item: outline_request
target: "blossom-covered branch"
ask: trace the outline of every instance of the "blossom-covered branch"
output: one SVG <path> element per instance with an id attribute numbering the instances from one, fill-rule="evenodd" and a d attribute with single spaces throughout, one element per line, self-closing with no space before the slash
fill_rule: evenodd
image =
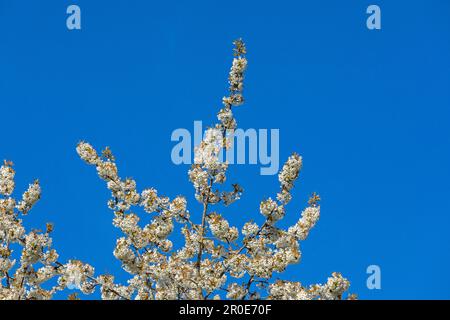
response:
<path id="1" fill-rule="evenodd" d="M 242 40 L 236 40 L 234 44 L 234 57 L 229 75 L 229 94 L 222 99 L 223 107 L 218 113 L 218 122 L 205 131 L 204 138 L 195 150 L 195 163 L 188 172 L 189 179 L 194 186 L 196 200 L 202 204 L 202 211 L 190 216 L 184 196 L 172 200 L 161 196 L 152 188 L 137 192 L 135 180 L 120 178 L 114 158 L 108 148 L 99 156 L 90 144 L 82 142 L 76 147 L 80 157 L 90 164 L 95 166 L 100 177 L 106 182 L 113 195 L 108 205 L 114 212 L 114 225 L 122 230 L 125 236 L 118 240 L 114 254 L 121 261 L 124 269 L 132 275 L 126 296 L 142 299 L 204 299 L 208 298 L 253 299 L 267 298 L 272 299 L 341 299 L 350 283 L 338 273 L 333 273 L 326 284 L 304 287 L 299 282 L 271 281 L 275 273 L 282 273 L 288 265 L 299 262 L 301 254 L 299 242 L 305 239 L 318 220 L 320 213 L 319 198 L 315 193 L 297 223 L 286 230 L 277 227 L 277 222 L 285 216 L 286 206 L 291 201 L 291 191 L 298 178 L 303 159 L 295 153 L 287 160 L 279 174 L 280 190 L 275 199 L 267 198 L 260 203 L 260 212 L 266 219 L 261 226 L 248 221 L 240 231 L 229 223 L 225 217 L 214 208 L 217 204 L 230 205 L 239 199 L 243 190 L 238 184 L 233 184 L 231 190 L 223 187 L 227 177 L 228 164 L 221 161 L 221 153 L 231 147 L 236 123 L 232 110 L 244 103 L 243 88 L 244 75 L 247 67 L 246 48 Z M 185 239 L 184 246 L 177 250 L 172 249 L 172 243 L 169 239 L 174 229 L 174 223 L 179 223 Z M 146 212 L 152 215 L 152 222 L 143 226 L 139 226 L 139 217 L 134 213 L 133 207 L 142 206 Z"/>
<path id="2" fill-rule="evenodd" d="M 233 111 L 244 103 L 243 86 L 247 64 L 245 43 L 238 39 L 234 44 L 234 56 L 228 78 L 229 86 L 228 94 L 222 99 L 223 106 L 217 114 L 218 122 L 206 130 L 203 141 L 195 148 L 195 161 L 187 175 L 194 188 L 195 198 L 200 204 L 202 210 L 191 213 L 187 208 L 186 197 L 180 196 L 170 199 L 151 187 L 139 190 L 134 179 L 121 177 L 114 157 L 108 146 L 99 154 L 88 142 L 80 142 L 76 148 L 79 155 L 86 163 L 95 167 L 98 174 L 112 194 L 107 206 L 113 211 L 113 225 L 124 234 L 118 239 L 113 253 L 130 277 L 125 284 L 117 284 L 113 275 L 96 275 L 92 266 L 76 260 L 60 263 L 50 236 L 54 226 L 47 224 L 45 231 L 34 230 L 26 232 L 22 221 L 42 195 L 38 180 L 31 184 L 19 200 L 12 196 L 15 187 L 13 163 L 6 161 L 0 169 L 0 299 L 51 299 L 56 292 L 66 289 L 77 290 L 89 295 L 99 288 L 102 299 L 282 299 L 354 299 L 354 295 L 345 295 L 350 283 L 338 273 L 333 273 L 324 284 L 305 286 L 298 282 L 274 280 L 276 274 L 281 274 L 288 266 L 299 262 L 301 257 L 300 242 L 306 239 L 320 217 L 319 195 L 313 194 L 297 223 L 285 230 L 277 225 L 286 214 L 286 207 L 291 200 L 291 192 L 302 168 L 302 158 L 294 153 L 289 157 L 279 173 L 280 190 L 275 197 L 262 200 L 259 210 L 263 217 L 261 224 L 247 221 L 241 229 L 231 225 L 219 208 L 232 205 L 239 199 L 243 191 L 239 184 L 226 185 L 228 164 L 221 161 L 221 154 L 232 146 L 234 130 L 237 126 Z M 184 245 L 172 244 L 172 235 L 180 230 L 184 237 Z M 139 212 L 146 216 L 144 220 Z"/>

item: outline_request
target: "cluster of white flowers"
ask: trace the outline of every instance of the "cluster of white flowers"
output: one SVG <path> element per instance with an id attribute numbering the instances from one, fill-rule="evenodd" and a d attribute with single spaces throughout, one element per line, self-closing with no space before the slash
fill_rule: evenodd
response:
<path id="1" fill-rule="evenodd" d="M 270 285 L 269 293 L 270 291 L 270 299 L 279 300 L 311 300 L 312 296 L 307 289 L 302 286 L 300 282 L 282 281 L 280 280 Z"/>
<path id="2" fill-rule="evenodd" d="M 41 189 L 39 183 L 40 182 L 36 180 L 33 184 L 30 184 L 28 189 L 23 195 L 23 199 L 18 203 L 17 208 L 20 211 L 24 214 L 27 214 L 28 212 L 33 206 L 40 198 L 41 194 Z"/>
<path id="3" fill-rule="evenodd" d="M 210 208 L 218 204 L 228 206 L 240 199 L 243 189 L 237 184 L 225 185 L 228 165 L 220 161 L 220 153 L 229 148 L 236 122 L 231 108 L 244 103 L 243 90 L 244 73 L 247 67 L 246 49 L 242 39 L 234 43 L 234 57 L 229 75 L 229 95 L 222 99 L 223 107 L 218 113 L 219 122 L 206 131 L 204 138 L 195 150 L 195 163 L 187 174 L 194 187 L 196 200 L 203 206 L 201 212 L 192 214 L 188 211 L 186 198 L 179 196 L 172 199 L 160 195 L 155 188 L 146 188 L 139 192 L 135 179 L 120 177 L 115 158 L 108 146 L 99 154 L 88 142 L 80 142 L 76 149 L 81 159 L 96 168 L 98 176 L 105 181 L 112 195 L 107 205 L 113 212 L 113 225 L 124 234 L 117 240 L 113 253 L 130 277 L 126 284 L 116 284 L 114 276 L 107 274 L 95 276 L 94 268 L 76 259 L 63 264 L 58 261 L 59 254 L 52 247 L 52 225 L 48 224 L 45 232 L 35 230 L 27 233 L 20 218 L 30 211 L 42 195 L 38 180 L 33 183 L 18 202 L 10 196 L 14 190 L 14 171 L 11 164 L 6 162 L 0 169 L 0 299 L 49 299 L 58 291 L 66 289 L 78 290 L 87 295 L 99 288 L 102 299 L 219 299 L 224 296 L 231 299 L 343 299 L 350 282 L 335 272 L 324 285 L 313 285 L 307 288 L 296 282 L 282 281 L 270 282 L 275 273 L 282 273 L 289 265 L 300 262 L 301 253 L 299 241 L 304 240 L 319 219 L 320 208 L 317 202 L 321 199 L 314 193 L 297 224 L 285 230 L 276 225 L 286 214 L 286 207 L 292 198 L 291 191 L 302 167 L 302 159 L 297 153 L 289 157 L 279 174 L 281 189 L 274 200 L 269 198 L 260 202 L 260 211 L 264 218 L 261 224 L 247 221 L 240 231 L 227 221 L 224 215 Z M 184 237 L 184 245 L 174 248 L 172 234 L 179 229 Z M 12 244 L 19 244 L 22 248 L 21 255 L 14 259 Z M 43 289 L 42 285 L 55 278 L 57 284 L 49 289 Z M 139 210 L 148 218 L 140 219 Z"/>
<path id="4" fill-rule="evenodd" d="M 300 170 L 302 166 L 302 157 L 295 153 L 289 157 L 287 161 L 283 166 L 279 174 L 279 179 L 281 186 L 281 191 L 277 195 L 277 199 L 280 203 L 285 204 L 289 203 L 291 199 L 291 195 L 290 192 L 294 185 L 293 184 L 298 177 Z"/>
<path id="5" fill-rule="evenodd" d="M 7 196 L 11 195 L 15 187 L 14 176 L 15 176 L 15 172 L 11 166 L 7 165 L 6 160 L 4 165 L 0 168 L 0 195 L 4 195 Z"/>
<path id="6" fill-rule="evenodd" d="M 84 264 L 80 261 L 76 260 L 72 260 L 62 267 L 62 276 L 58 280 L 58 284 L 63 287 L 66 287 L 70 289 L 78 289 L 85 293 L 92 293 L 95 287 L 95 280 L 91 280 L 94 273 L 94 268 L 88 264 Z"/>
<path id="7" fill-rule="evenodd" d="M 260 205 L 260 210 L 261 214 L 265 216 L 267 219 L 268 223 L 273 223 L 283 218 L 285 214 L 285 209 L 283 205 L 280 205 L 269 197 L 267 200 L 261 202 Z"/>
<path id="8" fill-rule="evenodd" d="M 248 292 L 246 288 L 242 285 L 240 285 L 236 283 L 233 283 L 228 286 L 226 297 L 230 299 L 239 300 L 244 298 Z"/>
<path id="9" fill-rule="evenodd" d="M 307 208 L 302 212 L 302 216 L 296 224 L 288 229 L 288 233 L 293 235 L 302 240 L 306 239 L 310 231 L 314 226 L 318 220 L 320 216 L 320 206 L 312 206 Z"/>
<path id="10" fill-rule="evenodd" d="M 230 227 L 228 221 L 224 219 L 221 215 L 214 213 L 208 215 L 208 219 L 209 227 L 213 236 L 222 241 L 231 242 L 235 241 L 239 237 L 239 233 L 236 227 Z"/>
<path id="11" fill-rule="evenodd" d="M 343 298 L 343 294 L 347 291 L 350 285 L 349 281 L 342 277 L 341 273 L 334 272 L 331 277 L 328 278 L 327 283 L 323 285 L 317 284 L 306 287 L 302 286 L 301 282 L 277 281 L 269 286 L 269 290 L 270 294 L 269 299 L 282 300 L 340 300 Z M 357 298 L 355 294 L 350 294 L 346 299 L 353 300 Z"/>
<path id="12" fill-rule="evenodd" d="M 246 222 L 242 229 L 242 234 L 247 237 L 250 236 L 256 235 L 256 234 L 259 230 L 259 226 L 255 223 L 251 222 Z"/>

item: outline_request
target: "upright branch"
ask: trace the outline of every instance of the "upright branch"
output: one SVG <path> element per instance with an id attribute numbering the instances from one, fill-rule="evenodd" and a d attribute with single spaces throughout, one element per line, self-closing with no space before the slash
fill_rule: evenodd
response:
<path id="1" fill-rule="evenodd" d="M 203 244 L 205 233 L 209 204 L 215 204 L 223 201 L 227 206 L 238 199 L 243 190 L 235 183 L 233 191 L 219 193 L 213 191 L 214 184 L 223 184 L 226 179 L 227 163 L 223 163 L 220 158 L 221 151 L 228 149 L 231 145 L 232 133 L 236 127 L 236 123 L 232 111 L 232 107 L 242 105 L 244 101 L 243 90 L 244 73 L 247 66 L 247 61 L 245 57 L 246 51 L 245 45 L 241 39 L 234 41 L 234 57 L 231 69 L 228 77 L 229 83 L 229 95 L 222 99 L 223 107 L 218 114 L 218 118 L 220 122 L 216 124 L 206 132 L 206 137 L 195 150 L 195 163 L 189 173 L 190 180 L 194 185 L 196 192 L 196 197 L 203 205 L 199 250 L 196 264 L 198 273 L 201 278 L 201 260 L 204 247 Z M 233 233 L 237 233 L 237 229 L 233 229 Z"/>

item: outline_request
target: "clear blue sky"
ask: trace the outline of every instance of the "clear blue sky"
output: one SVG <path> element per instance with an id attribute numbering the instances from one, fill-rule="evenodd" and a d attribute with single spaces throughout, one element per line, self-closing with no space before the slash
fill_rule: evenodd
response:
<path id="1" fill-rule="evenodd" d="M 296 222 L 310 192 L 317 191 L 322 197 L 322 218 L 302 246 L 303 262 L 290 268 L 282 278 L 300 280 L 306 284 L 325 281 L 331 271 L 340 271 L 352 281 L 351 291 L 366 299 L 421 298 L 450 298 L 450 182 L 450 1 L 234 1 L 32 1 L 0 0 L 0 158 L 13 159 L 17 173 L 17 190 L 23 191 L 33 179 L 40 178 L 44 196 L 27 219 L 26 225 L 42 229 L 46 221 L 55 222 L 54 241 L 64 260 L 75 258 L 91 263 L 99 273 L 110 272 L 126 279 L 112 253 L 119 232 L 111 226 L 112 214 L 106 206 L 109 193 L 92 168 L 78 158 L 74 148 L 79 140 L 86 140 L 98 147 L 109 145 L 117 157 L 122 176 L 134 176 L 140 188 L 154 187 L 167 196 L 188 195 L 192 216 L 198 214 L 199 207 L 193 198 L 193 189 L 187 179 L 187 166 L 175 166 L 170 159 L 172 131 L 177 128 L 192 129 L 194 119 L 211 123 L 226 91 L 232 39 L 243 37 L 247 43 L 249 64 L 245 92 L 247 104 L 235 111 L 240 128 L 280 128 L 280 161 L 294 151 L 304 156 L 304 166 L 285 224 Z M 240 182 L 246 190 L 241 200 L 225 212 L 233 223 L 242 224 L 243 218 L 261 220 L 258 210 L 260 200 L 278 192 L 277 176 L 260 176 L 258 165 L 231 167 L 230 180 Z M 66 7 L 77 3 L 82 9 L 82 31 L 68 31 L 65 24 Z M 382 30 L 370 32 L 366 27 L 366 7 L 377 3 L 382 9 Z M 366 289 L 366 267 L 373 263 L 382 268 L 382 290 Z"/>

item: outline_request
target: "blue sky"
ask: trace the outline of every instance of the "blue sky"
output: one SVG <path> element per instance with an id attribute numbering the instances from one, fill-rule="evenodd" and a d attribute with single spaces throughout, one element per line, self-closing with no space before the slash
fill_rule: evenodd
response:
<path id="1" fill-rule="evenodd" d="M 106 206 L 109 193 L 92 168 L 84 164 L 74 151 L 77 141 L 87 140 L 97 147 L 110 146 L 117 158 L 121 175 L 136 178 L 139 188 L 154 187 L 171 198 L 181 194 L 188 196 L 191 214 L 195 216 L 200 208 L 193 198 L 193 189 L 187 179 L 188 166 L 175 166 L 171 161 L 171 132 L 178 127 L 192 130 L 194 120 L 212 123 L 226 89 L 232 39 L 243 37 L 247 44 L 249 65 L 245 91 L 247 103 L 235 111 L 240 128 L 280 128 L 280 161 L 284 161 L 294 150 L 304 156 L 304 167 L 286 218 L 285 226 L 296 221 L 310 193 L 317 191 L 323 199 L 321 219 L 302 247 L 303 263 L 290 267 L 281 278 L 301 281 L 306 284 L 325 281 L 331 271 L 340 271 L 352 281 L 351 291 L 366 299 L 450 299 L 450 203 L 449 199 L 450 185 L 450 3 L 446 1 L 287 1 L 94 1 L 26 1 L 0 0 L 0 121 L 1 125 L 0 158 L 13 160 L 17 171 L 17 190 L 22 192 L 33 179 L 40 178 L 44 196 L 27 218 L 26 226 L 42 228 L 47 220 L 55 223 L 54 242 L 64 260 L 75 258 L 91 263 L 99 273 L 113 272 L 122 280 L 127 278 L 112 253 L 119 232 L 111 226 L 112 214 Z M 260 199 L 275 195 L 278 189 L 277 176 L 259 176 L 259 165 L 241 165 L 230 168 L 230 181 L 239 182 L 245 190 L 242 200 L 230 207 L 225 214 L 231 222 L 240 225 L 247 219 L 263 220 L 258 211 Z M 82 13 L 82 30 L 70 31 L 66 28 L 66 7 L 71 4 L 80 5 Z M 366 7 L 378 3 L 382 12 L 382 30 L 371 31 L 366 28 Z M 366 267 L 373 264 L 380 265 L 382 273 L 382 290 L 368 290 L 366 286 Z"/>

